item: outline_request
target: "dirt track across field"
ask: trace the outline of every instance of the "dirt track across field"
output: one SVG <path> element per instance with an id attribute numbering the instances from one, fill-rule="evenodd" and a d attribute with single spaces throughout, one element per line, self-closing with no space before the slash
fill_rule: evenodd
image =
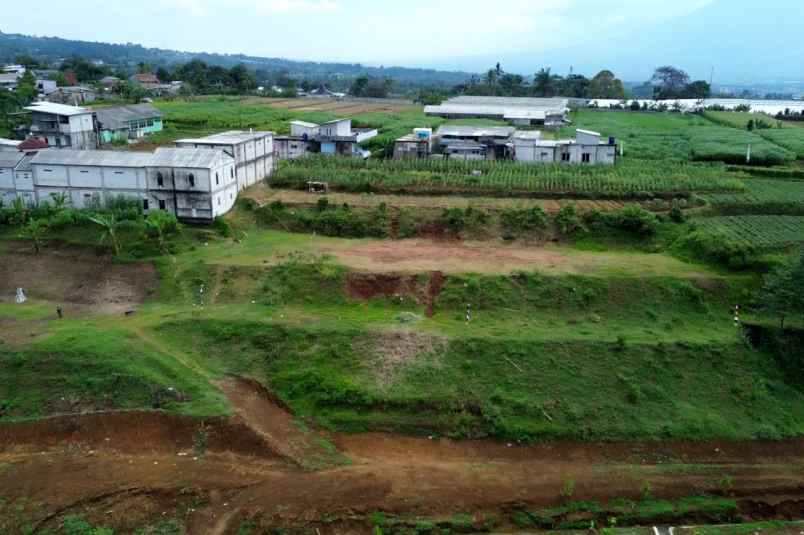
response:
<path id="1" fill-rule="evenodd" d="M 349 524 L 378 510 L 390 515 L 448 517 L 456 514 L 483 515 L 557 505 L 568 480 L 575 482 L 573 499 L 606 501 L 618 498 L 638 499 L 648 482 L 655 497 L 677 498 L 722 491 L 717 482 L 728 474 L 734 494 L 740 499 L 776 503 L 800 504 L 804 493 L 804 440 L 769 443 L 709 443 L 605 444 L 551 443 L 531 447 L 487 441 L 453 441 L 441 438 L 414 438 L 389 434 L 332 435 L 309 430 L 278 405 L 258 384 L 231 378 L 224 386 L 238 414 L 230 421 L 214 420 L 202 425 L 190 419 L 151 413 L 129 413 L 62 418 L 29 424 L 0 426 L 0 487 L 8 503 L 26 510 L 38 527 L 54 527 L 65 514 L 79 514 L 96 523 L 111 525 L 125 532 L 161 515 L 183 514 L 192 534 L 233 534 L 246 519 L 266 528 L 316 524 L 326 518 L 328 533 L 354 532 Z M 206 435 L 204 455 L 198 451 L 199 428 Z M 315 467 L 299 461 L 309 455 L 319 458 Z"/>

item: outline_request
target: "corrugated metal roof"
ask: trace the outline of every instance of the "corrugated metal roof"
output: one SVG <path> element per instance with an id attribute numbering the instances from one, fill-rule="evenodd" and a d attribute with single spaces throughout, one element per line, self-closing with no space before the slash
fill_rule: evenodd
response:
<path id="1" fill-rule="evenodd" d="M 544 120 L 546 117 L 549 110 L 521 109 L 509 109 L 505 111 L 504 118 L 508 120 Z"/>
<path id="2" fill-rule="evenodd" d="M 329 121 L 322 123 L 322 125 L 339 124 L 337 123 L 347 122 L 347 121 L 351 123 L 351 119 L 345 119 L 341 118 L 343 119 L 337 119 Z"/>
<path id="3" fill-rule="evenodd" d="M 47 113 L 65 116 L 72 116 L 92 113 L 91 111 L 85 108 L 47 102 L 38 102 L 24 108 L 26 110 L 36 112 Z"/>
<path id="4" fill-rule="evenodd" d="M 0 154 L 0 168 L 12 168 L 16 167 L 23 158 L 24 158 L 25 154 L 20 152 L 6 151 L 2 151 Z"/>
<path id="5" fill-rule="evenodd" d="M 576 134 L 579 133 L 595 136 L 599 137 L 602 135 L 598 132 L 597 132 L 589 130 L 580 129 L 576 129 Z"/>
<path id="6" fill-rule="evenodd" d="M 529 108 L 533 107 L 556 108 L 567 107 L 570 99 L 558 97 L 552 98 L 524 97 L 505 97 L 483 96 L 458 96 L 448 100 L 443 104 L 454 104 L 485 105 L 511 107 L 522 107 Z"/>
<path id="7" fill-rule="evenodd" d="M 22 142 L 18 140 L 13 140 L 4 138 L 0 138 L 0 146 L 17 147 L 18 147 Z"/>
<path id="8" fill-rule="evenodd" d="M 514 137 L 516 139 L 537 140 L 541 139 L 541 132 L 537 130 L 527 131 L 519 131 L 519 130 L 515 132 Z"/>
<path id="9" fill-rule="evenodd" d="M 273 136 L 274 133 L 269 131 L 238 131 L 234 130 L 211 135 L 201 138 L 196 138 L 180 139 L 174 143 L 191 144 L 227 145 L 236 145 L 247 141 L 259 139 L 269 136 Z"/>
<path id="10" fill-rule="evenodd" d="M 516 129 L 512 127 L 499 127 L 471 126 L 446 125 L 439 128 L 437 132 L 438 136 L 478 137 L 509 137 L 514 133 Z"/>
<path id="11" fill-rule="evenodd" d="M 199 169 L 208 168 L 217 165 L 219 159 L 225 156 L 220 150 L 216 149 L 194 148 L 158 148 L 153 155 L 149 166 L 158 167 L 174 167 Z M 227 155 L 226 159 L 231 159 Z"/>
<path id="12" fill-rule="evenodd" d="M 145 167 L 149 165 L 153 156 L 149 153 L 130 151 L 75 150 L 69 149 L 47 149 L 37 153 L 31 161 L 32 165 L 65 165 L 88 166 L 127 167 Z"/>
<path id="13" fill-rule="evenodd" d="M 108 129 L 117 130 L 127 128 L 127 123 L 133 121 L 137 121 L 162 117 L 162 113 L 151 104 L 146 103 L 137 105 L 102 108 L 96 110 L 98 121 L 103 129 Z"/>
<path id="14" fill-rule="evenodd" d="M 318 124 L 314 123 L 297 120 L 295 120 L 290 122 L 291 125 L 295 125 L 300 126 L 307 128 L 318 128 L 319 126 Z"/>

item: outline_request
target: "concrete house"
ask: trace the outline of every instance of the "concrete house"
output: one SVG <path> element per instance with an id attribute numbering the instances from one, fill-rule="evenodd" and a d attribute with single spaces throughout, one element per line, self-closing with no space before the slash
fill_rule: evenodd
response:
<path id="1" fill-rule="evenodd" d="M 15 152 L 19 150 L 18 148 L 22 141 L 3 138 L 0 138 L 0 152 L 5 151 L 13 151 Z"/>
<path id="2" fill-rule="evenodd" d="M 351 119 L 339 119 L 322 124 L 319 129 L 319 133 L 316 139 L 320 145 L 320 154 L 331 155 L 352 156 L 366 158 L 370 157 L 371 153 L 360 148 L 358 144 L 379 135 L 376 129 L 353 129 Z"/>
<path id="3" fill-rule="evenodd" d="M 151 104 L 137 104 L 137 105 L 100 108 L 96 112 L 100 143 L 105 144 L 117 141 L 134 142 L 150 134 L 162 131 L 163 127 L 162 113 Z"/>
<path id="4" fill-rule="evenodd" d="M 30 135 L 45 140 L 50 147 L 61 148 L 69 148 L 83 150 L 91 150 L 96 149 L 98 144 L 94 114 L 90 109 L 46 102 L 38 102 L 23 109 L 31 113 Z"/>
<path id="5" fill-rule="evenodd" d="M 156 75 L 152 73 L 140 73 L 132 75 L 129 79 L 130 83 L 137 86 L 141 87 L 146 90 L 151 90 L 158 89 L 162 85 L 160 81 Z"/>
<path id="6" fill-rule="evenodd" d="M 429 158 L 433 151 L 433 132 L 431 128 L 416 128 L 413 132 L 395 140 L 393 159 L 410 159 Z"/>
<path id="7" fill-rule="evenodd" d="M 235 175 L 235 160 L 220 150 L 204 148 L 193 149 L 173 148 L 158 148 L 147 164 L 147 199 L 144 206 L 146 210 L 153 209 L 167 210 L 175 214 L 180 219 L 192 221 L 209 221 L 228 212 L 234 206 L 238 193 L 238 181 Z"/>
<path id="8" fill-rule="evenodd" d="M 91 88 L 83 86 L 70 86 L 66 87 L 61 87 L 47 94 L 47 100 L 51 102 L 70 105 L 77 106 L 95 101 L 97 97 L 97 92 Z"/>
<path id="9" fill-rule="evenodd" d="M 516 132 L 513 137 L 513 157 L 516 161 L 526 163 L 556 163 L 586 165 L 615 165 L 617 148 L 615 139 L 601 140 L 601 134 L 592 131 L 577 129 L 575 139 L 553 140 L 542 140 L 539 131 L 528 131 Z"/>
<path id="10" fill-rule="evenodd" d="M 42 95 L 47 96 L 57 91 L 58 89 L 57 84 L 54 80 L 44 79 L 36 79 L 36 88 L 39 94 Z"/>
<path id="11" fill-rule="evenodd" d="M 241 191 L 272 174 L 274 167 L 274 132 L 244 131 L 229 131 L 201 138 L 177 140 L 174 145 L 181 148 L 203 148 L 216 149 L 221 151 L 233 159 L 235 163 L 235 173 L 237 180 L 237 190 Z"/>

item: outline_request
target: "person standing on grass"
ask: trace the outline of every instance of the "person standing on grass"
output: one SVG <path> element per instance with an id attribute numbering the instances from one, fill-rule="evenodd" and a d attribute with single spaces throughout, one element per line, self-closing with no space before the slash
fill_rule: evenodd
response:
<path id="1" fill-rule="evenodd" d="M 62 319 L 63 317 L 63 309 L 61 305 L 57 306 L 56 311 L 59 319 Z"/>
<path id="2" fill-rule="evenodd" d="M 465 318 L 467 323 L 471 322 L 471 304 L 467 304 L 466 314 Z"/>

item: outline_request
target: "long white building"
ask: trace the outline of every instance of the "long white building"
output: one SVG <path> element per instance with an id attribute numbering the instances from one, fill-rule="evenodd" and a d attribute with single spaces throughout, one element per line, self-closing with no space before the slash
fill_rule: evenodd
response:
<path id="1" fill-rule="evenodd" d="M 21 197 L 29 205 L 49 200 L 56 195 L 65 195 L 76 209 L 101 206 L 112 199 L 120 196 L 139 200 L 144 211 L 165 209 L 185 221 L 209 221 L 228 212 L 234 205 L 238 192 L 234 159 L 218 149 L 193 149 L 161 148 L 152 153 L 125 151 L 93 151 L 45 149 L 31 155 L 4 152 L 0 162 L 0 190 L 8 201 Z M 16 163 L 10 158 L 4 156 L 15 154 Z"/>

